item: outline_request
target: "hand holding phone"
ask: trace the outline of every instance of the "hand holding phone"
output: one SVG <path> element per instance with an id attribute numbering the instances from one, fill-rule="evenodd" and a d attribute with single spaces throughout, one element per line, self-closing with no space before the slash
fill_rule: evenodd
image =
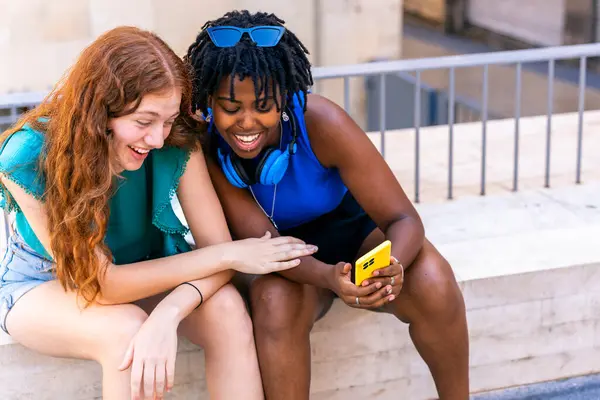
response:
<path id="1" fill-rule="evenodd" d="M 373 272 L 379 269 L 384 268 L 390 265 L 391 253 L 391 242 L 387 240 L 382 243 L 358 259 L 355 264 L 351 274 L 351 281 L 357 286 L 361 286 L 362 282 L 372 276 Z"/>

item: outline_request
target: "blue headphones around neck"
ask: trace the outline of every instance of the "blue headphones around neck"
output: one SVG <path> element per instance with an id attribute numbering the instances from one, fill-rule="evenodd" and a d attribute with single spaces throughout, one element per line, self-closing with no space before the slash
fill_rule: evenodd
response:
<path id="1" fill-rule="evenodd" d="M 287 112 L 283 112 L 289 117 L 289 121 L 282 116 L 282 120 L 281 129 L 284 130 L 284 123 L 291 123 L 292 133 L 292 138 L 286 149 L 282 151 L 279 148 L 271 147 L 266 148 L 260 155 L 256 168 L 253 174 L 248 173 L 245 168 L 240 157 L 235 154 L 232 150 L 224 154 L 220 146 L 217 148 L 218 160 L 224 174 L 230 183 L 239 188 L 245 188 L 258 183 L 262 185 L 275 185 L 280 182 L 286 172 L 289 165 L 290 156 L 296 153 L 297 148 L 296 139 L 297 141 L 296 123 L 294 113 L 286 106 Z M 209 130 L 212 130 L 213 121 L 211 121 Z"/>

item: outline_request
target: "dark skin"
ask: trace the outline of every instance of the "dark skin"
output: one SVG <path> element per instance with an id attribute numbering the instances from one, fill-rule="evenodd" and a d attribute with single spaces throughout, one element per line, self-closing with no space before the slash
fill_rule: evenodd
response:
<path id="1" fill-rule="evenodd" d="M 328 310 L 335 294 L 351 307 L 388 312 L 408 324 L 412 340 L 431 372 L 441 399 L 468 399 L 469 386 L 468 369 L 468 337 L 464 302 L 450 266 L 427 239 L 419 216 L 385 161 L 366 135 L 340 107 L 323 97 L 309 94 L 305 119 L 312 149 L 323 166 L 337 168 L 346 186 L 378 227 L 365 240 L 357 253 L 357 258 L 387 239 L 392 242 L 392 259 L 389 266 L 378 271 L 360 287 L 351 284 L 349 274 L 353 260 L 342 260 L 336 265 L 326 264 L 312 257 L 306 257 L 298 267 L 277 274 L 257 277 L 237 277 L 246 285 L 252 313 L 259 360 L 267 399 L 308 399 L 310 387 L 310 332 L 315 321 Z M 270 98 L 265 105 L 255 99 L 254 86 L 250 79 L 235 82 L 235 102 L 229 99 L 229 78 L 223 80 L 217 92 L 208 102 L 212 105 L 215 126 L 239 157 L 255 158 L 265 146 L 279 144 L 281 115 Z M 210 162 L 209 169 L 233 234 L 236 238 L 261 237 L 267 229 L 276 237 L 278 232 L 247 190 L 236 188 L 227 181 L 217 164 Z M 255 134 L 259 132 L 258 147 L 249 151 L 237 147 L 234 135 Z"/>

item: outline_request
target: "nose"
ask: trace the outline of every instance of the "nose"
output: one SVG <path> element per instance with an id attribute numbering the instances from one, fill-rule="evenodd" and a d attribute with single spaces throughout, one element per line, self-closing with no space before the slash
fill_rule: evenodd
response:
<path id="1" fill-rule="evenodd" d="M 163 136 L 164 130 L 161 124 L 154 124 L 147 135 L 145 136 L 144 141 L 149 147 L 159 149 L 163 147 L 164 143 L 164 134 Z"/>
<path id="2" fill-rule="evenodd" d="M 254 119 L 251 111 L 242 112 L 237 122 L 237 124 L 241 130 L 246 131 L 247 131 L 251 130 L 254 126 Z"/>

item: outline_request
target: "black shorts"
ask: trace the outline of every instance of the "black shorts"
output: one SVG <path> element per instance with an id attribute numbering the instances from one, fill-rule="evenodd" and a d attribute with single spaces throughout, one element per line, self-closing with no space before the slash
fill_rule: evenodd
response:
<path id="1" fill-rule="evenodd" d="M 313 256 L 324 263 L 333 264 L 344 262 L 353 263 L 362 244 L 367 237 L 377 226 L 348 191 L 337 208 L 330 212 L 312 221 L 296 227 L 280 231 L 282 236 L 292 236 L 319 247 L 318 252 Z"/>

